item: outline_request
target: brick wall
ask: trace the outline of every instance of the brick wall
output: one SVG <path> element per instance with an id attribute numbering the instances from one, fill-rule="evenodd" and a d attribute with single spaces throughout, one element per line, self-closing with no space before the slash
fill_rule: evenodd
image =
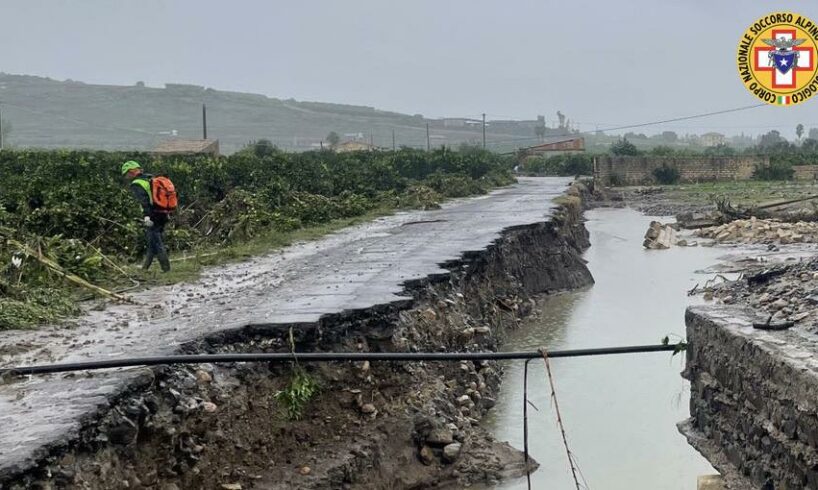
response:
<path id="1" fill-rule="evenodd" d="M 642 156 L 601 156 L 594 159 L 594 175 L 595 181 L 604 185 L 632 185 L 655 184 L 654 170 L 663 166 L 676 168 L 680 175 L 680 182 L 687 183 L 709 181 L 719 181 L 750 180 L 757 165 L 768 165 L 770 160 L 766 157 L 745 156 L 733 157 L 718 157 L 696 156 L 672 157 Z"/>

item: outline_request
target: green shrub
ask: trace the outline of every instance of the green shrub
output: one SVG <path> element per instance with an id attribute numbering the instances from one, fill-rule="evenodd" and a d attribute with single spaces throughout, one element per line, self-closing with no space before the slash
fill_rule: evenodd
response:
<path id="1" fill-rule="evenodd" d="M 574 154 L 565 156 L 562 171 L 559 175 L 564 176 L 568 176 L 593 175 L 593 160 L 591 156 L 583 155 Z"/>
<path id="2" fill-rule="evenodd" d="M 593 175 L 593 156 L 582 154 L 571 154 L 569 155 L 557 155 L 549 157 L 537 156 L 528 157 L 523 161 L 522 168 L 524 173 L 532 175 L 561 176 Z"/>
<path id="3" fill-rule="evenodd" d="M 665 145 L 658 145 L 649 150 L 649 154 L 657 156 L 670 156 L 674 155 L 677 151 L 673 148 Z"/>
<path id="4" fill-rule="evenodd" d="M 676 183 L 680 180 L 680 175 L 679 171 L 675 167 L 664 164 L 662 166 L 657 168 L 653 170 L 653 175 L 656 180 L 659 184 L 666 185 L 671 185 Z"/>
<path id="5" fill-rule="evenodd" d="M 511 158 L 471 147 L 459 152 L 444 148 L 429 152 L 411 149 L 388 152 L 335 153 L 328 151 L 285 153 L 260 140 L 256 145 L 231 156 L 183 156 L 161 157 L 135 152 L 3 150 L 0 155 L 0 232 L 48 256 L 68 271 L 93 282 L 109 277 L 116 261 L 137 259 L 146 249 L 140 208 L 130 194 L 120 172 L 121 163 L 130 159 L 140 162 L 148 173 L 169 175 L 179 192 L 180 207 L 166 230 L 166 241 L 171 251 L 200 249 L 204 246 L 241 242 L 268 233 L 293 231 L 303 226 L 321 224 L 336 219 L 360 216 L 379 206 L 427 209 L 437 207 L 443 198 L 482 194 L 492 187 L 513 182 Z M 33 261 L 26 261 L 20 270 L 4 270 L 19 250 L 0 239 L 0 310 L 17 312 L 18 324 L 0 316 L 0 327 L 19 326 L 30 321 L 51 321 L 45 312 L 38 313 L 42 300 L 27 301 L 24 293 L 55 290 L 55 295 L 34 294 L 36 298 L 52 298 L 56 311 L 65 312 L 56 299 L 63 298 L 59 276 Z"/>
<path id="6" fill-rule="evenodd" d="M 442 196 L 452 198 L 457 198 L 475 195 L 485 194 L 487 190 L 480 182 L 471 178 L 467 175 L 461 173 L 447 174 L 440 172 L 436 172 L 425 179 L 425 183 Z"/>
<path id="7" fill-rule="evenodd" d="M 610 153 L 614 155 L 621 156 L 634 156 L 639 155 L 639 151 L 636 146 L 631 143 L 625 138 L 622 138 L 611 144 Z"/>
<path id="8" fill-rule="evenodd" d="M 789 163 L 780 162 L 774 163 L 772 162 L 768 165 L 756 166 L 753 175 L 754 178 L 760 180 L 792 180 L 795 171 Z"/>

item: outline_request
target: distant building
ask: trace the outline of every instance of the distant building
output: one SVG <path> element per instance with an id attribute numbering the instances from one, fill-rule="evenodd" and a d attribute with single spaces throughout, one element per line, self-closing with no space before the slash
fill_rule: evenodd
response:
<path id="1" fill-rule="evenodd" d="M 708 147 L 712 147 L 720 145 L 726 144 L 726 139 L 724 134 L 713 132 L 708 132 L 700 136 L 699 141 L 702 146 Z"/>
<path id="2" fill-rule="evenodd" d="M 443 127 L 448 128 L 462 128 L 466 126 L 466 120 L 463 118 L 443 118 Z"/>
<path id="3" fill-rule="evenodd" d="M 362 151 L 371 151 L 377 149 L 377 147 L 368 143 L 369 142 L 352 140 L 350 141 L 346 141 L 339 144 L 334 148 L 335 151 L 341 153 L 345 152 Z"/>
<path id="4" fill-rule="evenodd" d="M 557 154 L 581 152 L 585 151 L 584 142 L 584 137 L 547 137 L 545 142 L 531 147 L 519 149 L 519 153 L 521 157 L 540 155 L 553 155 Z"/>
<path id="5" fill-rule="evenodd" d="M 220 154 L 219 149 L 219 141 L 210 139 L 204 140 L 173 139 L 161 143 L 154 148 L 152 152 L 157 155 L 174 155 L 197 154 L 207 154 L 213 156 L 217 156 Z"/>

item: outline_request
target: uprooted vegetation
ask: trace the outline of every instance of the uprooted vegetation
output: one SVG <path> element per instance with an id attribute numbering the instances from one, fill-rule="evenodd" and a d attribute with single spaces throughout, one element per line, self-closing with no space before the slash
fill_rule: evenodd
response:
<path id="1" fill-rule="evenodd" d="M 170 175 L 180 194 L 180 208 L 165 235 L 170 250 L 196 257 L 259 240 L 273 245 L 286 243 L 280 236 L 293 236 L 301 230 L 330 229 L 332 222 L 404 208 L 433 209 L 445 198 L 476 195 L 513 181 L 509 170 L 513 164 L 499 155 L 477 150 L 456 152 L 445 148 L 431 152 L 404 149 L 393 152 L 363 152 L 339 154 L 326 151 L 293 154 L 275 151 L 258 154 L 251 149 L 226 157 L 180 156 L 157 158 L 147 154 L 73 151 L 0 151 L 0 329 L 28 327 L 76 312 L 77 289 L 63 280 L 68 275 L 111 286 L 132 285 L 134 271 L 131 265 L 146 248 L 139 224 L 140 209 L 128 193 L 119 173 L 121 162 L 131 159 L 139 160 L 149 173 Z M 50 268 L 43 258 L 59 266 Z"/>

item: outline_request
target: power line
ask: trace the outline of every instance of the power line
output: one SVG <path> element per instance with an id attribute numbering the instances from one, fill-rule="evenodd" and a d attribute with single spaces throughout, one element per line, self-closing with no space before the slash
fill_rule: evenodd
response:
<path id="1" fill-rule="evenodd" d="M 765 103 L 756 104 L 718 111 L 674 118 L 663 120 L 637 124 L 606 128 L 601 129 L 600 131 L 615 131 L 625 129 L 630 129 L 649 126 L 700 118 L 709 117 L 729 113 L 742 111 L 769 105 Z"/>
<path id="2" fill-rule="evenodd" d="M 608 131 L 633 128 L 643 126 L 663 124 L 664 123 L 717 115 L 725 113 L 735 112 L 768 105 L 764 103 L 754 105 L 746 106 L 695 115 L 669 119 L 664 121 L 658 121 L 618 127 L 611 127 L 598 130 L 600 131 Z M 572 121 L 573 124 L 580 125 L 603 126 L 611 124 L 597 121 Z M 510 120 L 518 120 L 512 116 L 492 114 L 487 114 L 488 116 L 504 118 Z M 545 123 L 557 123 L 556 120 L 547 119 Z"/>
<path id="3" fill-rule="evenodd" d="M 756 105 L 745 106 L 728 109 L 673 118 L 668 119 L 635 124 L 609 127 L 599 129 L 598 132 L 617 131 L 625 129 L 631 129 L 687 120 L 709 117 L 729 113 L 742 111 L 769 105 L 765 103 L 755 104 Z M 538 140 L 538 137 L 522 137 L 490 142 L 495 145 L 507 143 Z M 578 132 L 568 132 L 563 134 L 547 135 L 547 138 L 578 136 L 583 133 Z"/>

